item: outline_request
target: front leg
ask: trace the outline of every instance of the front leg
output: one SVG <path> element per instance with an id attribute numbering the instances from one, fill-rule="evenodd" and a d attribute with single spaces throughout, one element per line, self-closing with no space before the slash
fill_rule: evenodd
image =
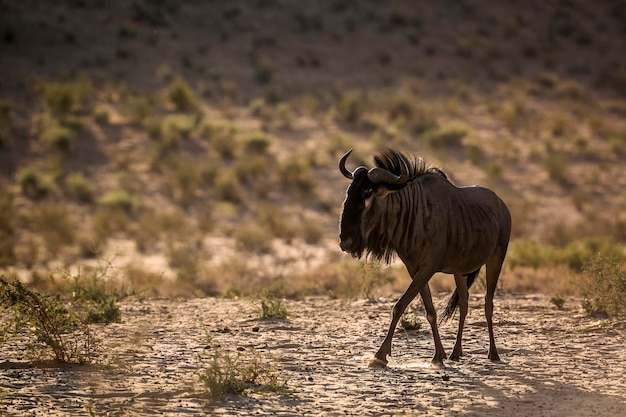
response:
<path id="1" fill-rule="evenodd" d="M 435 346 L 435 353 L 431 362 L 434 367 L 443 367 L 443 360 L 447 358 L 447 356 L 441 342 L 437 324 L 437 314 L 433 304 L 430 289 L 427 283 L 420 292 L 426 312 L 428 321 L 431 327 Z"/>
<path id="2" fill-rule="evenodd" d="M 374 359 L 370 361 L 369 366 L 372 367 L 384 367 L 388 364 L 387 356 L 391 354 L 391 348 L 393 335 L 398 322 L 406 308 L 415 297 L 422 290 L 434 273 L 427 270 L 420 270 L 414 277 L 410 285 L 394 306 L 392 310 L 392 319 L 386 336 L 384 340 L 376 354 Z"/>

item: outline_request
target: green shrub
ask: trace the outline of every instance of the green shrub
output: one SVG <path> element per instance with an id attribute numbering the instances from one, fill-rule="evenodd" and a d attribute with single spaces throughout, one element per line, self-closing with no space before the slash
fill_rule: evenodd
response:
<path id="1" fill-rule="evenodd" d="M 313 191 L 315 184 L 315 179 L 311 171 L 310 166 L 306 158 L 300 155 L 291 155 L 281 162 L 278 168 L 281 181 L 284 187 L 297 190 L 304 194 L 309 194 Z"/>
<path id="2" fill-rule="evenodd" d="M 232 159 L 236 152 L 238 146 L 237 139 L 237 134 L 238 130 L 235 124 L 229 121 L 217 119 L 219 120 L 204 120 L 198 129 L 200 137 L 209 141 L 212 148 L 218 153 L 221 158 L 228 159 Z"/>
<path id="3" fill-rule="evenodd" d="M 272 143 L 272 138 L 269 136 L 262 133 L 254 133 L 247 137 L 243 140 L 246 151 L 256 154 L 266 154 Z"/>
<path id="4" fill-rule="evenodd" d="M 359 91 L 350 91 L 343 94 L 336 106 L 337 116 L 339 121 L 351 123 L 355 123 L 359 121 L 366 109 L 366 99 L 363 93 Z"/>
<path id="5" fill-rule="evenodd" d="M 139 96 L 130 96 L 125 104 L 125 110 L 126 116 L 130 122 L 139 125 L 144 124 L 154 113 L 153 106 L 150 101 L 147 97 Z"/>
<path id="6" fill-rule="evenodd" d="M 67 128 L 62 126 L 54 125 L 55 126 L 50 126 L 42 132 L 40 137 L 43 142 L 54 149 L 62 151 L 68 151 L 72 145 L 74 140 L 74 132 Z"/>
<path id="7" fill-rule="evenodd" d="M 93 112 L 93 117 L 95 122 L 99 124 L 104 125 L 109 123 L 111 118 L 110 111 L 105 107 L 101 105 L 97 105 L 99 106 L 96 106 Z"/>
<path id="8" fill-rule="evenodd" d="M 116 190 L 112 190 L 107 192 L 99 199 L 98 203 L 102 206 L 106 208 L 115 209 L 119 209 L 123 211 L 128 213 L 132 211 L 137 205 L 136 198 L 127 191 L 122 189 L 118 189 Z"/>
<path id="9" fill-rule="evenodd" d="M 64 284 L 68 287 L 66 292 L 72 294 L 72 305 L 82 313 L 83 319 L 86 323 L 109 323 L 121 321 L 121 312 L 118 301 L 127 295 L 127 291 L 123 288 L 118 286 L 113 282 L 114 278 L 110 273 L 113 265 L 108 261 L 102 261 L 100 259 L 97 267 L 81 267 L 76 274 L 72 274 L 68 269 L 61 271 L 61 278 Z"/>
<path id="10" fill-rule="evenodd" d="M 626 316 L 626 272 L 622 267 L 624 259 L 616 256 L 608 257 L 597 255 L 588 259 L 583 266 L 584 275 L 581 284 L 581 292 L 584 300 L 583 305 L 584 309 L 589 313 L 597 313 L 621 316 Z"/>
<path id="11" fill-rule="evenodd" d="M 31 198 L 38 199 L 46 196 L 50 194 L 52 190 L 52 187 L 49 182 L 39 170 L 32 166 L 26 166 L 19 169 L 16 173 L 16 180 L 20 187 L 23 194 Z"/>
<path id="12" fill-rule="evenodd" d="M 566 159 L 564 155 L 557 153 L 551 152 L 547 157 L 544 162 L 544 166 L 548 173 L 551 179 L 561 182 L 566 182 L 568 179 L 568 164 Z"/>
<path id="13" fill-rule="evenodd" d="M 170 244 L 168 247 L 168 251 L 167 255 L 170 267 L 177 269 L 177 281 L 188 284 L 194 284 L 198 279 L 200 275 L 200 254 L 196 247 L 189 245 L 176 245 Z"/>
<path id="14" fill-rule="evenodd" d="M 174 144 L 178 144 L 183 140 L 189 138 L 196 125 L 196 117 L 193 115 L 176 114 L 172 115 L 168 115 L 163 119 L 161 129 L 162 129 L 161 134 L 162 140 Z"/>
<path id="15" fill-rule="evenodd" d="M 172 186 L 174 187 L 173 192 L 174 198 L 183 205 L 187 206 L 193 201 L 197 189 L 200 184 L 200 174 L 193 160 L 183 155 L 179 155 L 173 159 L 172 173 L 170 175 Z"/>
<path id="16" fill-rule="evenodd" d="M 539 243 L 535 240 L 525 239 L 518 239 L 511 242 L 507 257 L 507 264 L 513 268 L 520 266 L 525 267 L 531 267 L 536 269 L 541 267 L 559 264 L 564 264 L 574 271 L 581 272 L 587 260 L 598 254 L 607 257 L 615 257 L 622 260 L 626 259 L 620 246 L 616 245 L 610 238 L 597 238 L 591 237 L 572 241 L 566 247 L 560 247 Z"/>
<path id="17" fill-rule="evenodd" d="M 178 111 L 186 111 L 195 110 L 198 105 L 197 100 L 192 90 L 184 79 L 179 77 L 174 80 L 168 87 L 166 91 L 166 96 L 170 104 Z"/>
<path id="18" fill-rule="evenodd" d="M 407 309 L 403 314 L 400 319 L 399 325 L 405 330 L 409 331 L 414 330 L 420 330 L 422 326 L 420 315 L 419 311 L 412 309 Z"/>
<path id="19" fill-rule="evenodd" d="M 556 294 L 550 298 L 549 302 L 559 309 L 562 309 L 566 301 L 566 299 L 560 295 L 558 294 Z"/>
<path id="20" fill-rule="evenodd" d="M 268 159 L 264 156 L 254 156 L 254 157 L 236 160 L 233 166 L 233 171 L 236 178 L 243 182 L 252 183 L 266 175 L 268 171 Z"/>
<path id="21" fill-rule="evenodd" d="M 209 394 L 216 399 L 227 394 L 243 394 L 248 390 L 281 393 L 286 390 L 287 380 L 282 378 L 275 368 L 265 363 L 257 353 L 243 353 L 247 351 L 230 351 L 224 348 L 210 337 L 207 336 L 205 347 L 199 357 L 200 362 L 199 379 L 207 389 Z"/>
<path id="22" fill-rule="evenodd" d="M 81 78 L 76 81 L 68 82 L 40 82 L 40 89 L 42 98 L 47 108 L 54 114 L 58 116 L 64 116 L 71 113 L 83 110 L 93 93 L 93 85 L 87 78 Z"/>
<path id="23" fill-rule="evenodd" d="M 462 139 L 469 134 L 468 128 L 458 125 L 456 126 L 450 126 L 427 131 L 423 134 L 422 138 L 426 144 L 435 148 L 439 148 L 456 147 L 462 145 Z"/>
<path id="24" fill-rule="evenodd" d="M 10 330 L 14 335 L 25 331 L 29 337 L 28 350 L 36 359 L 40 359 L 43 351 L 47 348 L 51 349 L 56 359 L 61 362 L 83 364 L 91 361 L 95 353 L 95 341 L 88 328 L 78 315 L 66 307 L 58 297 L 49 297 L 28 289 L 18 280 L 9 281 L 0 275 L 0 305 L 9 310 L 8 325 L 2 329 L 0 342 L 4 342 L 4 337 Z"/>
<path id="25" fill-rule="evenodd" d="M 95 200 L 95 187 L 81 172 L 76 172 L 67 176 L 65 183 L 66 189 L 69 195 L 75 200 L 81 203 L 92 204 Z"/>
<path id="26" fill-rule="evenodd" d="M 276 318 L 281 319 L 286 319 L 290 314 L 282 299 L 278 298 L 274 294 L 267 290 L 264 290 L 258 297 L 257 302 L 259 306 L 259 313 L 262 319 L 272 319 Z"/>
<path id="27" fill-rule="evenodd" d="M 214 189 L 217 198 L 220 200 L 236 204 L 242 203 L 243 199 L 243 195 L 239 184 L 236 177 L 233 173 L 227 173 L 219 176 L 216 182 Z"/>

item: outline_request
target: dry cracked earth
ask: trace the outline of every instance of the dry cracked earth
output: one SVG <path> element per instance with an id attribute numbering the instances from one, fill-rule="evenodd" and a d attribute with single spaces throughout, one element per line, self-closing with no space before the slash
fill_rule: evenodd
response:
<path id="1" fill-rule="evenodd" d="M 626 416 L 626 326 L 619 321 L 585 316 L 577 301 L 570 300 L 561 311 L 550 305 L 546 296 L 499 295 L 495 302 L 495 327 L 502 363 L 491 363 L 487 358 L 488 340 L 481 297 L 472 295 L 464 339 L 464 356 L 460 362 L 446 361 L 444 369 L 428 366 L 434 350 L 429 328 L 424 318 L 421 330 L 405 331 L 399 328 L 394 339 L 393 354 L 387 369 L 371 369 L 366 365 L 385 335 L 393 300 L 375 301 L 316 298 L 286 302 L 291 314 L 288 320 L 261 320 L 250 301 L 214 299 L 123 301 L 123 322 L 95 328 L 108 364 L 83 366 L 31 365 L 24 357 L 24 348 L 19 341 L 4 344 L 0 351 L 0 416 L 68 416 L 83 415 L 138 416 L 157 415 L 300 416 L 318 415 L 341 416 L 417 415 L 510 416 Z M 227 350 L 256 353 L 271 363 L 288 386 L 285 393 L 262 393 L 252 390 L 244 395 L 230 395 L 216 401 L 210 397 L 197 376 L 202 365 L 198 357 L 207 344 L 207 335 Z M 442 327 L 443 346 L 451 353 L 456 332 L 456 322 Z"/>

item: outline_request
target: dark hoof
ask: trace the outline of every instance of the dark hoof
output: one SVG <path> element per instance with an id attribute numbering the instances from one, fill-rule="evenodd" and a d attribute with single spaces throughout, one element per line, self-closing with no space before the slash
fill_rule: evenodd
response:
<path id="1" fill-rule="evenodd" d="M 488 358 L 490 360 L 494 362 L 501 362 L 501 360 L 498 354 L 497 353 L 491 354 L 493 353 L 489 353 Z"/>

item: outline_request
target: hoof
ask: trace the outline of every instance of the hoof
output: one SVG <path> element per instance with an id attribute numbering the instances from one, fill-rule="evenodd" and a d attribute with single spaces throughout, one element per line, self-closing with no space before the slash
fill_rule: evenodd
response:
<path id="1" fill-rule="evenodd" d="M 488 354 L 488 359 L 492 361 L 493 362 L 501 362 L 501 360 L 498 354 L 490 354 L 489 356 Z"/>
<path id="2" fill-rule="evenodd" d="M 443 361 L 439 360 L 435 360 L 431 361 L 430 367 L 434 368 L 439 369 L 445 368 Z"/>
<path id="3" fill-rule="evenodd" d="M 459 360 L 460 362 L 460 357 L 458 355 L 454 355 L 454 354 L 449 357 L 449 360 L 458 362 Z"/>
<path id="4" fill-rule="evenodd" d="M 369 361 L 368 367 L 373 368 L 385 368 L 387 365 L 387 361 L 384 361 L 377 358 L 374 358 Z"/>

